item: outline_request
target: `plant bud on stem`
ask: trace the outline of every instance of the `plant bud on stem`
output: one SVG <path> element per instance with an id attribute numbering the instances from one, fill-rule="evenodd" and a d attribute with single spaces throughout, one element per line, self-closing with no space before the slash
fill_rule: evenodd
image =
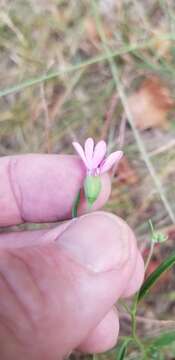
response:
<path id="1" fill-rule="evenodd" d="M 101 180 L 100 176 L 92 176 L 90 175 L 85 178 L 84 187 L 85 196 L 88 203 L 89 208 L 91 208 L 94 203 L 97 199 L 100 193 L 101 189 Z"/>

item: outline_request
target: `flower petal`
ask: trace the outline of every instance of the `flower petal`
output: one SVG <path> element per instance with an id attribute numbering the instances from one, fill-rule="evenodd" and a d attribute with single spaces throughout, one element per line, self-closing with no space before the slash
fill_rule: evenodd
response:
<path id="1" fill-rule="evenodd" d="M 72 144 L 78 154 L 84 163 L 87 168 L 87 162 L 85 154 L 83 149 L 81 145 L 77 142 L 73 142 Z"/>
<path id="2" fill-rule="evenodd" d="M 107 172 L 115 163 L 118 163 L 123 155 L 123 152 L 121 151 L 117 151 L 112 153 L 111 153 L 107 158 L 102 165 L 101 169 L 100 170 L 101 173 Z"/>
<path id="3" fill-rule="evenodd" d="M 92 162 L 94 147 L 94 140 L 92 138 L 88 138 L 85 142 L 85 154 L 89 169 L 90 168 L 92 167 Z"/>
<path id="4" fill-rule="evenodd" d="M 104 157 L 106 153 L 106 142 L 102 140 L 103 141 L 98 142 L 96 146 L 95 147 L 93 157 L 92 163 L 93 169 L 97 168 L 100 164 L 104 158 Z"/>

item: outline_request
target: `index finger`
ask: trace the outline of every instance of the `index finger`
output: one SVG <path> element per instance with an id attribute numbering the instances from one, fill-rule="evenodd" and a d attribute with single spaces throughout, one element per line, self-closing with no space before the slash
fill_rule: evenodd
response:
<path id="1" fill-rule="evenodd" d="M 72 207 L 78 192 L 82 186 L 85 173 L 84 165 L 78 157 L 69 155 L 53 155 L 31 154 L 21 155 L 1 158 L 0 163 L 0 177 L 1 181 L 0 190 L 0 226 L 6 226 L 18 224 L 25 222 L 49 222 L 70 219 Z M 110 192 L 110 181 L 108 175 L 104 174 L 102 177 L 102 189 L 98 199 L 94 205 L 94 210 L 98 209 L 105 203 L 109 196 Z"/>

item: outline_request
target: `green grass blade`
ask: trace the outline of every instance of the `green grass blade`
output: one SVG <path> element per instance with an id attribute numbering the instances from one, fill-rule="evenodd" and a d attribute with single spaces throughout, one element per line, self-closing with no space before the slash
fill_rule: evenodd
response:
<path id="1" fill-rule="evenodd" d="M 130 338 L 129 338 L 125 340 L 120 346 L 118 351 L 117 352 L 116 356 L 116 360 L 124 360 L 126 353 L 128 345 L 131 340 Z"/>
<path id="2" fill-rule="evenodd" d="M 175 253 L 174 253 L 168 257 L 168 258 L 159 265 L 155 271 L 151 273 L 149 277 L 146 279 L 141 288 L 138 295 L 138 302 L 140 302 L 145 296 L 157 281 L 159 280 L 160 276 L 170 269 L 171 269 L 174 264 L 175 266 Z"/>
<path id="3" fill-rule="evenodd" d="M 151 341 L 150 346 L 152 348 L 162 348 L 168 346 L 174 342 L 175 342 L 175 330 L 171 330 L 173 331 L 170 331 L 162 333 Z"/>
<path id="4" fill-rule="evenodd" d="M 48 80 L 53 79 L 64 74 L 67 74 L 94 64 L 108 60 L 111 58 L 115 58 L 115 57 L 123 55 L 127 53 L 135 51 L 140 49 L 141 50 L 147 48 L 154 45 L 159 39 L 162 40 L 171 40 L 171 41 L 175 40 L 175 35 L 170 33 L 171 34 L 168 33 L 163 36 L 159 37 L 159 36 L 141 43 L 136 43 L 126 44 L 119 49 L 113 52 L 107 53 L 109 54 L 104 53 L 100 54 L 93 58 L 91 58 L 84 62 L 71 65 L 69 67 L 54 71 L 48 73 L 40 76 L 36 76 L 35 78 L 28 79 L 18 84 L 13 85 L 7 88 L 3 89 L 0 90 L 0 97 L 7 96 L 7 95 L 21 91 L 26 88 L 32 86 L 36 85 Z"/>

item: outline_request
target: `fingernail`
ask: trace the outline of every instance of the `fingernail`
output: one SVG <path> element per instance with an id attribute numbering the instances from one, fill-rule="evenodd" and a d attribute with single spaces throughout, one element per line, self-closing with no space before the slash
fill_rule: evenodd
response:
<path id="1" fill-rule="evenodd" d="M 111 270 L 120 267 L 128 260 L 129 254 L 128 238 L 131 237 L 132 231 L 123 223 L 117 221 L 117 217 L 113 216 L 108 216 L 108 214 L 101 212 L 95 212 L 97 213 L 88 214 L 77 219 L 77 221 L 72 223 L 59 237 L 56 241 L 58 248 L 63 249 L 67 252 L 68 256 L 83 266 L 95 272 L 101 272 Z"/>

